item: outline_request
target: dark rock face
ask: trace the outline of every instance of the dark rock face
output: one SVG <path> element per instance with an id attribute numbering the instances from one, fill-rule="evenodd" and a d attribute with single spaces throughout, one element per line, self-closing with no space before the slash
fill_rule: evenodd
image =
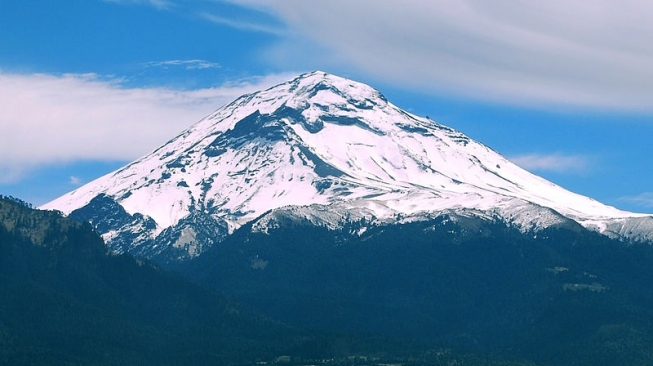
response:
<path id="1" fill-rule="evenodd" d="M 177 225 L 167 228 L 156 237 L 154 243 L 161 250 L 152 256 L 145 253 L 137 253 L 138 256 L 145 256 L 155 262 L 168 266 L 174 266 L 174 264 L 179 263 L 199 255 L 212 246 L 224 240 L 228 233 L 228 228 L 226 223 L 215 219 L 208 214 L 196 211 L 192 211 L 188 216 L 180 220 Z"/>
<path id="2" fill-rule="evenodd" d="M 138 213 L 131 215 L 111 197 L 101 194 L 96 197 L 85 206 L 72 212 L 69 217 L 80 222 L 89 222 L 98 233 L 113 233 L 107 242 L 109 250 L 116 253 L 128 253 L 139 258 L 146 258 L 161 265 L 168 266 L 188 259 L 199 254 L 212 245 L 223 240 L 228 233 L 228 228 L 225 222 L 217 220 L 208 213 L 193 211 L 174 226 L 167 228 L 157 235 L 151 233 L 158 227 L 153 220 Z"/>
<path id="3" fill-rule="evenodd" d="M 114 233 L 110 241 L 108 241 L 108 249 L 116 253 L 124 253 L 128 252 L 135 254 L 143 250 L 149 250 L 154 239 L 151 234 L 152 230 L 156 229 L 156 224 L 153 220 L 138 213 L 131 215 L 125 211 L 123 207 L 112 198 L 104 194 L 100 194 L 93 199 L 85 206 L 72 212 L 68 217 L 81 222 L 89 222 L 98 233 Z M 135 248 L 134 243 L 141 243 Z"/>

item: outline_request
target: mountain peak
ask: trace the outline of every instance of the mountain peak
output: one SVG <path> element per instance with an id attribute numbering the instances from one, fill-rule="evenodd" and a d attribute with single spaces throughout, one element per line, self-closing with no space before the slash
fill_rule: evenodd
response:
<path id="1" fill-rule="evenodd" d="M 314 71 L 314 72 L 303 74 L 288 82 L 290 86 L 289 92 L 294 93 L 294 97 L 307 97 L 311 99 L 317 96 L 320 91 L 324 91 L 333 93 L 337 95 L 345 96 L 355 100 L 370 98 L 376 98 L 385 99 L 378 91 L 365 84 L 348 79 L 321 71 Z M 279 87 L 286 84 L 286 83 L 276 86 Z M 318 97 L 316 101 L 321 101 Z"/>
<path id="2" fill-rule="evenodd" d="M 386 98 L 378 91 L 367 85 L 321 71 L 315 71 L 310 73 L 303 74 L 292 80 L 259 92 L 244 96 L 241 100 L 250 102 L 254 99 L 262 114 L 274 112 L 269 108 L 279 108 L 281 105 L 303 111 L 313 108 L 325 111 L 333 107 L 337 107 L 341 109 L 370 108 L 374 105 L 383 105 L 387 103 Z"/>

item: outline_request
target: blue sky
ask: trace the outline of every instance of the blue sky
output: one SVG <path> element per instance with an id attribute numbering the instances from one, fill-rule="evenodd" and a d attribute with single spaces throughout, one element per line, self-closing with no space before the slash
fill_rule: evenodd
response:
<path id="1" fill-rule="evenodd" d="M 274 85 L 307 71 L 322 70 L 372 85 L 398 106 L 457 129 L 492 148 L 527 169 L 573 191 L 628 211 L 653 212 L 653 171 L 651 162 L 653 127 L 653 5 L 645 1 L 626 0 L 618 4 L 605 0 L 515 2 L 504 0 L 419 1 L 269 0 L 29 0 L 0 2 L 0 192 L 40 205 L 151 151 L 204 116 L 243 93 Z"/>

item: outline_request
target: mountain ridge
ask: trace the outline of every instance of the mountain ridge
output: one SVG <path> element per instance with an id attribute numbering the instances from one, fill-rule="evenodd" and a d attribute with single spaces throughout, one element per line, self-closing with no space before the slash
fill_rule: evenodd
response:
<path id="1" fill-rule="evenodd" d="M 216 241 L 208 235 L 199 235 L 193 226 L 182 221 L 214 221 L 213 237 L 220 238 L 272 211 L 291 206 L 323 205 L 341 211 L 343 216 L 352 213 L 385 222 L 399 216 L 421 216 L 444 211 L 473 209 L 500 216 L 525 231 L 541 229 L 566 218 L 576 221 L 584 227 L 622 240 L 649 241 L 653 238 L 653 216 L 622 211 L 566 190 L 518 167 L 488 147 L 451 128 L 409 113 L 392 104 L 378 91 L 366 85 L 319 71 L 315 71 L 262 91 L 244 95 L 214 112 L 151 153 L 41 207 L 70 214 L 86 206 L 98 195 L 105 195 L 131 215 L 140 215 L 133 224 L 117 226 L 100 232 L 109 243 L 119 237 L 140 238 L 140 243 L 183 249 L 179 258 L 197 256 Z"/>

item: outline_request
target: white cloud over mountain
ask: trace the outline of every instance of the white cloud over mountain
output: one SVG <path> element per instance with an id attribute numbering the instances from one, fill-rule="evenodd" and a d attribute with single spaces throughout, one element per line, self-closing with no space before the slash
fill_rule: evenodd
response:
<path id="1" fill-rule="evenodd" d="M 623 197 L 619 199 L 619 201 L 634 204 L 640 207 L 647 208 L 653 208 L 653 192 L 645 192 L 638 195 L 628 196 Z"/>
<path id="2" fill-rule="evenodd" d="M 534 171 L 539 171 L 573 173 L 577 173 L 585 171 L 590 167 L 590 160 L 587 156 L 575 155 L 553 154 L 528 154 L 511 157 L 509 158 L 512 162 L 527 170 Z"/>

